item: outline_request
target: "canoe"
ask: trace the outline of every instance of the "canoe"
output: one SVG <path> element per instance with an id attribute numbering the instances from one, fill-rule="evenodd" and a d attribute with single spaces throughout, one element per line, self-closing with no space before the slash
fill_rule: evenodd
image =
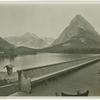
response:
<path id="1" fill-rule="evenodd" d="M 61 91 L 61 96 L 88 96 L 89 92 L 89 90 L 85 91 L 84 93 L 76 94 L 69 94 L 62 92 Z"/>

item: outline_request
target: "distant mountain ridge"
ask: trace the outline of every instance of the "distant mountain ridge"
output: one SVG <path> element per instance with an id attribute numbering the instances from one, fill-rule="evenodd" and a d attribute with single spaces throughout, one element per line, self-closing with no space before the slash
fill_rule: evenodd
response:
<path id="1" fill-rule="evenodd" d="M 12 44 L 8 42 L 4 39 L 0 37 L 0 49 L 8 49 L 16 47 L 15 46 L 15 45 Z"/>
<path id="2" fill-rule="evenodd" d="M 93 26 L 84 18 L 80 15 L 76 15 L 72 20 L 69 25 L 69 26 L 65 28 L 58 38 L 54 41 L 50 47 L 43 49 L 43 51 L 52 52 L 76 52 L 74 53 L 78 52 L 76 53 L 80 52 L 83 53 L 83 52 L 87 53 L 86 52 L 90 53 L 88 52 L 99 52 L 100 48 L 100 36 L 95 30 Z"/>
<path id="3" fill-rule="evenodd" d="M 54 41 L 55 39 L 51 37 L 46 37 L 42 39 L 49 45 L 51 45 Z"/>
<path id="4" fill-rule="evenodd" d="M 40 38 L 36 35 L 32 33 L 26 32 L 28 33 L 23 34 L 25 35 L 18 36 L 14 36 L 6 37 L 5 39 L 9 42 L 17 46 L 23 46 L 28 47 L 31 48 L 29 47 L 37 49 L 39 48 L 42 48 L 47 46 L 47 44 L 44 40 Z"/>

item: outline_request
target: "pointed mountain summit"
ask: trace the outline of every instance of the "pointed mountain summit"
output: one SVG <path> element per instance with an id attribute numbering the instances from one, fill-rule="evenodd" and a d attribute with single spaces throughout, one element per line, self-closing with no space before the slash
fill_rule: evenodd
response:
<path id="1" fill-rule="evenodd" d="M 48 52 L 58 52 L 62 53 L 60 52 L 67 53 L 100 53 L 100 35 L 96 32 L 94 28 L 85 18 L 80 15 L 76 15 L 71 21 L 68 27 L 66 27 L 58 38 L 54 41 L 50 47 L 43 49 L 43 51 Z"/>
<path id="2" fill-rule="evenodd" d="M 80 27 L 86 30 L 93 31 L 95 31 L 94 27 L 84 18 L 80 15 L 76 15 L 72 20 L 70 24 L 70 27 Z"/>
<path id="3" fill-rule="evenodd" d="M 92 39 L 98 41 L 100 41 L 100 37 L 97 32 L 96 32 L 94 28 L 85 18 L 80 15 L 76 15 L 71 21 L 68 27 L 65 28 L 61 34 L 53 43 L 53 45 L 55 45 L 66 42 L 72 38 L 72 37 L 77 36 L 80 34 L 87 36 Z M 82 30 L 87 31 L 84 33 L 79 31 Z"/>

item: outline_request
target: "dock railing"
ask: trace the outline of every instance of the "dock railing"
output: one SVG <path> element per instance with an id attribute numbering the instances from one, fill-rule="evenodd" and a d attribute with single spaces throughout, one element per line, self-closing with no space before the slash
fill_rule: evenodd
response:
<path id="1" fill-rule="evenodd" d="M 18 78 L 19 90 L 24 92 L 28 92 L 28 94 L 31 90 L 31 86 L 34 85 L 38 84 L 37 83 L 42 81 L 56 76 L 62 73 L 67 72 L 80 68 L 84 65 L 86 65 L 96 61 L 100 60 L 100 54 L 99 56 L 95 55 L 97 56 L 85 57 L 77 59 L 64 62 L 60 63 L 53 64 L 49 65 L 42 66 L 29 68 L 25 69 L 22 69 L 17 71 L 18 73 Z"/>

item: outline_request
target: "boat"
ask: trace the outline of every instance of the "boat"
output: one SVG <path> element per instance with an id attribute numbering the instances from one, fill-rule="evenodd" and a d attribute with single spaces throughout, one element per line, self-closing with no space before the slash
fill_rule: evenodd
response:
<path id="1" fill-rule="evenodd" d="M 88 90 L 83 93 L 72 94 L 68 94 L 63 92 L 61 92 L 61 96 L 88 96 L 89 92 L 89 90 Z"/>

